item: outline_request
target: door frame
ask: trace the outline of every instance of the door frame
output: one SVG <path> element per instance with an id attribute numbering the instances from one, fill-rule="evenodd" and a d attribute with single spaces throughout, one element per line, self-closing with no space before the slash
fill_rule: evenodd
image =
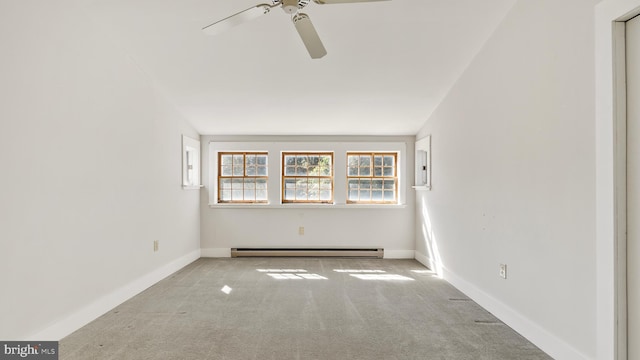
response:
<path id="1" fill-rule="evenodd" d="M 614 118 L 617 130 L 616 145 L 616 174 L 618 178 L 617 185 L 617 210 L 616 217 L 617 221 L 618 263 L 619 276 L 618 281 L 618 316 L 618 359 L 623 360 L 628 359 L 628 345 L 629 341 L 628 326 L 628 220 L 628 176 L 627 172 L 628 136 L 627 128 L 628 124 L 627 102 L 628 98 L 627 89 L 627 45 L 626 32 L 627 22 L 640 16 L 640 10 L 626 16 L 624 21 L 617 21 L 613 23 L 614 41 L 614 87 L 615 95 L 614 100 L 616 108 Z"/>
<path id="2" fill-rule="evenodd" d="M 626 81 L 625 22 L 640 13 L 640 0 L 603 0 L 596 7 L 595 15 L 596 25 L 595 39 L 596 69 L 596 263 L 597 270 L 596 289 L 596 343 L 597 359 L 627 360 L 627 356 L 626 245 L 626 231 L 627 227 L 626 210 Z"/>
<path id="3" fill-rule="evenodd" d="M 627 360 L 628 338 L 627 270 L 627 118 L 626 33 L 626 21 L 616 21 L 612 23 L 613 33 L 613 59 L 614 105 L 613 111 L 614 127 L 614 182 L 615 190 L 614 227 L 616 264 L 615 269 L 615 310 L 617 325 L 615 330 L 616 344 L 616 360 Z"/>

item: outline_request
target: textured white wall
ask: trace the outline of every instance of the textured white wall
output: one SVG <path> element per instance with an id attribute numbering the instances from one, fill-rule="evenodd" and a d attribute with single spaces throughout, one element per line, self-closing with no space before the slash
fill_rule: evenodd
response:
<path id="1" fill-rule="evenodd" d="M 2 171 L 0 181 L 0 272 L 2 291 L 0 299 L 0 338 L 20 340 L 40 332 L 73 315 L 81 308 L 98 303 L 110 294 L 177 259 L 199 250 L 199 191 L 182 191 L 181 186 L 181 133 L 199 136 L 152 88 L 140 70 L 85 13 L 77 1 L 64 0 L 54 2 L 38 0 L 25 2 L 0 2 L 0 79 L 0 164 Z M 160 240 L 160 252 L 153 253 L 153 240 Z"/>
<path id="2" fill-rule="evenodd" d="M 432 135 L 432 191 L 419 193 L 417 200 L 417 253 L 425 261 L 439 261 L 444 277 L 460 288 L 554 357 L 560 359 L 588 359 L 596 356 L 595 183 L 594 70 L 594 2 L 541 0 L 537 1 L 522 0 L 517 2 L 437 110 L 428 120 L 418 136 Z M 497 275 L 500 262 L 508 265 L 508 280 L 503 280 Z"/>
<path id="3" fill-rule="evenodd" d="M 255 206 L 239 208 L 209 207 L 210 200 L 207 192 L 203 190 L 201 202 L 201 227 L 203 256 L 222 256 L 228 253 L 228 248 L 241 247 L 384 247 L 387 255 L 413 258 L 415 234 L 414 230 L 415 212 L 413 191 L 410 187 L 414 179 L 414 137 L 297 137 L 293 136 L 273 137 L 222 137 L 202 136 L 201 141 L 203 148 L 203 173 L 205 177 L 210 176 L 211 157 L 208 150 L 210 141 L 249 142 L 259 149 L 270 150 L 270 163 L 278 165 L 280 149 L 316 150 L 335 149 L 336 201 L 340 198 L 344 201 L 346 187 L 338 185 L 345 174 L 346 163 L 339 156 L 345 156 L 347 150 L 363 150 L 357 146 L 364 143 L 370 151 L 374 151 L 376 140 L 380 145 L 377 150 L 382 149 L 390 142 L 406 144 L 406 171 L 400 181 L 406 192 L 405 207 L 358 208 L 354 207 L 303 207 L 292 204 L 279 205 L 279 171 L 270 171 L 270 197 L 274 206 L 270 208 Z M 299 226 L 305 226 L 305 233 L 302 237 L 298 233 Z"/>

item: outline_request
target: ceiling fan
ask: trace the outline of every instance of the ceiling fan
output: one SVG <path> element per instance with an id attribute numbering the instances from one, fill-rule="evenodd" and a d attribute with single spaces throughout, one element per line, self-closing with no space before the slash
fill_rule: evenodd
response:
<path id="1" fill-rule="evenodd" d="M 227 30 L 232 27 L 269 13 L 274 7 L 282 7 L 285 13 L 292 15 L 292 21 L 311 57 L 315 59 L 323 57 L 327 52 L 308 15 L 298 11 L 306 7 L 311 0 L 272 0 L 272 4 L 260 4 L 232 15 L 209 25 L 202 29 L 206 34 L 213 35 L 218 34 Z M 312 0 L 318 5 L 330 4 L 355 3 L 364 2 L 388 1 L 390 0 Z"/>

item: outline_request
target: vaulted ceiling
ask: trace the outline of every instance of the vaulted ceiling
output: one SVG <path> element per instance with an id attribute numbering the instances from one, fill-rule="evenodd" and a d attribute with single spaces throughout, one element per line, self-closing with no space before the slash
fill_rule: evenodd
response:
<path id="1" fill-rule="evenodd" d="M 271 0 L 86 0 L 87 11 L 110 35 L 114 42 L 130 55 L 150 80 L 201 134 L 302 135 L 409 135 L 417 132 L 510 9 L 516 0 L 397 0 L 344 4 L 318 5 L 312 1 L 302 10 L 310 17 L 328 52 L 324 58 L 311 60 L 288 15 L 276 7 L 268 14 L 214 36 L 207 36 L 201 30 L 204 26 L 262 2 L 271 4 Z"/>

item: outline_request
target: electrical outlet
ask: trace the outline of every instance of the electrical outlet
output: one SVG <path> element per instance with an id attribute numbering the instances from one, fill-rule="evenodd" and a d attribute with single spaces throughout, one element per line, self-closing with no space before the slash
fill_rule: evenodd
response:
<path id="1" fill-rule="evenodd" d="M 300 226 L 298 231 L 299 235 L 304 235 L 304 227 L 302 226 Z"/>
<path id="2" fill-rule="evenodd" d="M 499 276 L 504 279 L 507 279 L 507 265 L 505 264 L 500 264 L 499 267 Z"/>
<path id="3" fill-rule="evenodd" d="M 154 252 L 157 252 L 159 249 L 159 242 L 158 240 L 154 240 L 153 247 Z"/>

